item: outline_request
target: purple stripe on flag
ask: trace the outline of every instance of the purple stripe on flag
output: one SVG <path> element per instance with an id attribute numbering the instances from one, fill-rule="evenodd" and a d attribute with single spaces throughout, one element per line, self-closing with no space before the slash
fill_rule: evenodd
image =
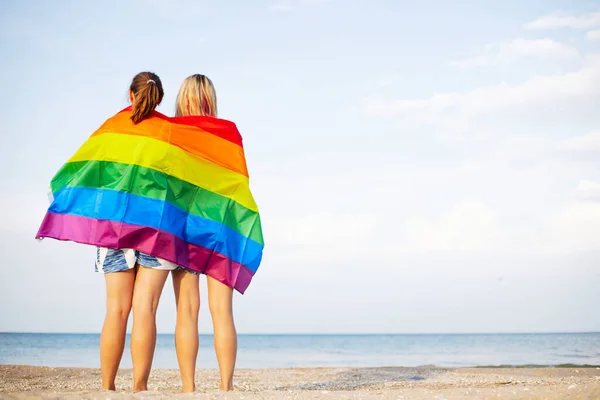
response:
<path id="1" fill-rule="evenodd" d="M 205 274 L 224 284 L 237 290 L 243 294 L 250 283 L 253 276 L 252 271 L 244 265 L 233 261 L 222 254 L 206 248 L 188 243 L 174 235 L 154 228 L 146 227 L 119 222 L 93 219 L 74 215 L 48 212 L 43 221 L 36 238 L 51 238 L 65 241 L 69 241 L 101 247 L 116 248 L 129 248 L 164 259 L 194 271 Z"/>

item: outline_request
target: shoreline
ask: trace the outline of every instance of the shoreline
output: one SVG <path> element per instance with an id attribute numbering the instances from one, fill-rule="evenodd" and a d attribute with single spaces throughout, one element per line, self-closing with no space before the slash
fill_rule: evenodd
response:
<path id="1" fill-rule="evenodd" d="M 0 399 L 73 399 L 188 398 L 275 399 L 283 398 L 296 399 L 323 398 L 336 399 L 359 398 L 363 399 L 380 398 L 430 399 L 434 398 L 457 399 L 484 399 L 491 398 L 514 399 L 600 399 L 600 367 L 590 366 L 540 368 L 535 366 L 513 367 L 442 368 L 433 366 L 413 367 L 333 368 L 237 369 L 234 380 L 236 391 L 226 394 L 218 391 L 218 371 L 213 369 L 200 369 L 196 371 L 197 391 L 193 394 L 179 394 L 180 384 L 178 369 L 156 369 L 151 372 L 148 392 L 133 394 L 131 390 L 132 369 L 120 370 L 117 379 L 117 392 L 100 392 L 100 370 L 92 368 L 62 368 L 19 365 L 0 365 Z"/>
<path id="2" fill-rule="evenodd" d="M 377 366 L 353 365 L 311 366 L 285 367 L 241 367 L 235 369 L 244 370 L 285 370 L 326 369 L 341 369 L 345 368 L 360 369 L 402 368 L 422 369 L 426 368 L 450 370 L 475 369 L 600 369 L 600 365 L 590 364 L 581 364 L 565 363 L 563 364 L 503 364 L 452 366 L 435 365 L 429 364 L 410 366 L 405 366 L 383 365 Z M 0 370 L 4 367 L 17 368 L 41 368 L 60 369 L 83 370 L 99 370 L 99 367 L 85 367 L 73 366 L 51 365 L 25 364 L 0 364 Z M 162 367 L 160 368 L 155 368 L 152 370 L 177 370 L 177 367 Z M 207 371 L 215 370 L 215 368 L 205 368 L 197 367 L 198 370 Z M 119 371 L 129 371 L 133 368 L 120 368 Z"/>

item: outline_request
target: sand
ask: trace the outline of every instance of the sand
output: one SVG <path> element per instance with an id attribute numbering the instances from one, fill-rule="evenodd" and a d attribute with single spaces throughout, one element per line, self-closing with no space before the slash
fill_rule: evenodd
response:
<path id="1" fill-rule="evenodd" d="M 250 369 L 239 369 L 235 376 L 236 392 L 224 393 L 218 391 L 218 373 L 214 370 L 197 370 L 198 391 L 192 394 L 178 394 L 180 382 L 177 370 L 165 369 L 152 371 L 149 392 L 133 394 L 131 384 L 132 370 L 121 370 L 117 382 L 117 392 L 104 392 L 99 390 L 100 374 L 98 369 L 35 367 L 0 365 L 0 399 L 151 399 L 170 398 L 193 399 L 439 399 L 600 399 L 600 368 L 509 368 L 445 369 L 433 367 L 404 368 L 400 367 L 366 368 Z"/>

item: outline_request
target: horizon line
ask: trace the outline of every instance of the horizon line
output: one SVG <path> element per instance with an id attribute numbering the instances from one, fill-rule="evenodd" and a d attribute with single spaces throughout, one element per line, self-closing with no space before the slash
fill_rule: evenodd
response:
<path id="1" fill-rule="evenodd" d="M 375 336 L 430 335 L 524 335 L 547 334 L 600 334 L 600 330 L 586 330 L 584 331 L 524 331 L 470 332 L 361 332 L 330 333 L 308 332 L 304 333 L 288 332 L 254 333 L 255 332 L 241 333 L 236 334 L 239 336 Z M 64 332 L 54 331 L 50 332 L 38 331 L 0 331 L 0 334 L 48 334 L 71 335 L 100 335 L 102 332 Z M 174 332 L 161 332 L 156 335 L 174 335 Z M 199 335 L 213 335 L 213 332 L 199 332 Z M 128 336 L 132 332 L 127 332 Z"/>

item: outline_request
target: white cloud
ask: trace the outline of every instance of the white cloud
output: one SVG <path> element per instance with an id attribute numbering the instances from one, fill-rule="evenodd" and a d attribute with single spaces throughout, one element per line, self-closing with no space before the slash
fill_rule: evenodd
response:
<path id="1" fill-rule="evenodd" d="M 495 57 L 491 55 L 481 55 L 456 61 L 450 62 L 450 65 L 462 68 L 478 67 L 483 66 L 487 66 L 493 64 L 495 60 Z"/>
<path id="2" fill-rule="evenodd" d="M 278 218 L 276 224 L 277 228 L 273 230 L 278 235 L 272 239 L 279 243 L 291 245 L 328 246 L 347 243 L 353 245 L 372 236 L 377 223 L 377 217 L 368 213 L 363 215 L 322 213 L 323 214 L 312 214 L 300 217 L 288 217 Z"/>
<path id="3" fill-rule="evenodd" d="M 276 3 L 272 4 L 268 7 L 270 10 L 281 11 L 287 11 L 291 9 L 292 9 L 292 3 L 288 1 L 283 1 L 281 0 Z"/>
<path id="4" fill-rule="evenodd" d="M 600 131 L 586 134 L 587 135 L 578 136 L 563 140 L 558 143 L 556 147 L 558 151 L 573 152 L 600 152 Z"/>
<path id="5" fill-rule="evenodd" d="M 521 59 L 537 59 L 547 61 L 557 61 L 573 59 L 579 57 L 579 53 L 577 49 L 568 45 L 548 38 L 542 39 L 528 39 L 518 38 L 511 41 L 491 44 L 487 45 L 484 50 L 485 54 L 466 59 L 453 62 L 451 64 L 462 68 L 493 65 L 504 64 L 509 64 Z"/>
<path id="6" fill-rule="evenodd" d="M 562 207 L 555 214 L 544 219 L 528 222 L 526 229 L 520 230 L 509 221 L 504 221 L 489 207 L 478 201 L 467 201 L 435 218 L 412 217 L 406 222 L 403 239 L 397 243 L 389 243 L 385 246 L 387 255 L 439 252 L 463 252 L 493 255 L 498 254 L 545 255 L 568 254 L 600 250 L 600 200 L 600 182 L 581 180 L 575 192 L 576 198 Z"/>
<path id="7" fill-rule="evenodd" d="M 523 113 L 525 109 L 530 116 L 536 113 L 538 107 L 551 106 L 555 108 L 558 101 L 566 105 L 559 109 L 563 114 L 582 107 L 574 107 L 575 99 L 582 98 L 585 105 L 590 106 L 589 97 L 595 98 L 600 95 L 600 54 L 592 54 L 585 57 L 582 67 L 576 71 L 558 75 L 536 76 L 520 83 L 512 84 L 506 83 L 484 86 L 469 91 L 435 93 L 427 99 L 406 99 L 394 100 L 382 98 L 368 98 L 365 103 L 367 112 L 374 116 L 402 118 L 406 122 L 428 125 L 435 125 L 462 130 L 474 125 L 474 117 L 483 117 L 502 112 Z M 479 124 L 475 127 L 481 131 L 483 125 Z M 553 117 L 560 114 L 556 113 L 544 117 Z"/>
<path id="8" fill-rule="evenodd" d="M 588 29 L 600 26 L 600 12 L 577 15 L 572 15 L 562 12 L 555 12 L 552 13 L 525 24 L 525 29 L 536 30 L 550 30 L 566 28 L 581 29 Z"/>
<path id="9" fill-rule="evenodd" d="M 49 202 L 45 192 L 40 191 L 39 193 L 21 191 L 20 193 L 6 194 L 0 199 L 0 220 L 3 222 L 0 225 L 0 231 L 17 233 L 30 236 L 32 242 L 41 224 L 49 204 Z"/>
<path id="10" fill-rule="evenodd" d="M 279 11 L 288 11 L 292 9 L 296 8 L 300 6 L 305 6 L 316 5 L 324 3 L 331 0 L 278 0 L 278 1 L 270 5 L 268 8 L 272 10 Z"/>
<path id="11" fill-rule="evenodd" d="M 593 181 L 589 180 L 581 180 L 578 185 L 576 190 L 578 198 L 585 200 L 589 200 L 600 201 L 600 182 Z"/>
<path id="12" fill-rule="evenodd" d="M 501 239 L 499 235 L 500 231 L 493 211 L 479 201 L 466 201 L 455 208 L 435 219 L 428 219 L 416 217 L 411 218 L 406 222 L 405 239 L 400 247 L 400 251 L 411 252 L 444 251 L 479 251 L 497 248 Z"/>
<path id="13" fill-rule="evenodd" d="M 559 214 L 551 219 L 542 232 L 539 243 L 547 253 L 555 252 L 566 253 L 572 253 L 586 251 L 597 251 L 600 247 L 600 202 L 595 202 L 582 200 L 578 200 L 567 204 Z M 584 189 L 589 190 L 589 183 L 584 183 Z M 594 191 L 598 190 L 597 186 Z"/>
<path id="14" fill-rule="evenodd" d="M 587 39 L 591 40 L 600 41 L 600 30 L 596 30 L 592 31 L 589 31 L 586 36 L 587 38 Z"/>
<path id="15" fill-rule="evenodd" d="M 596 191 L 600 190 L 600 183 L 592 181 L 586 180 L 581 180 L 578 185 L 577 190 L 582 191 Z"/>
<path id="16" fill-rule="evenodd" d="M 264 229 L 265 238 L 271 250 L 267 256 L 271 263 L 282 264 L 289 266 L 299 266 L 305 278 L 309 274 L 316 274 L 322 276 L 328 272 L 323 270 L 323 265 L 329 265 L 330 272 L 335 270 L 337 265 L 343 265 L 352 264 L 358 258 L 367 256 L 381 237 L 377 235 L 378 215 L 374 214 L 361 214 L 360 212 L 328 211 L 294 216 L 287 215 L 273 216 L 264 219 Z M 286 271 L 287 275 L 296 273 L 293 271 Z"/>
<path id="17" fill-rule="evenodd" d="M 402 78 L 400 75 L 396 74 L 389 76 L 381 79 L 376 82 L 376 86 L 381 87 L 389 87 L 394 85 L 399 82 Z"/>
<path id="18" fill-rule="evenodd" d="M 172 0 L 168 1 L 158 0 L 135 0 L 141 10 L 149 11 L 153 14 L 165 19 L 176 20 L 187 19 L 204 16 L 208 8 L 206 1 L 192 0 Z"/>

